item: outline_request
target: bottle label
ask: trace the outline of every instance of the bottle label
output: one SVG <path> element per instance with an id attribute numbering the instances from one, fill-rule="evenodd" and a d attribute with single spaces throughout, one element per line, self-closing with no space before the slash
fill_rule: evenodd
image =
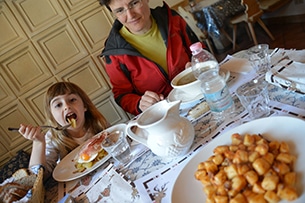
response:
<path id="1" fill-rule="evenodd" d="M 226 110 L 233 105 L 233 100 L 231 96 L 229 91 L 226 86 L 219 91 L 212 93 L 205 93 L 205 98 L 212 112 L 221 112 Z"/>

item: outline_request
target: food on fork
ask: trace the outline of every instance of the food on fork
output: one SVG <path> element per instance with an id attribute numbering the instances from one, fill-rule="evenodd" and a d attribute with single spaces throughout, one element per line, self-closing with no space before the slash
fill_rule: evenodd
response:
<path id="1" fill-rule="evenodd" d="M 76 123 L 77 115 L 75 113 L 71 112 L 66 115 L 66 120 L 70 125 L 71 123 L 71 127 L 75 128 L 76 127 Z"/>
<path id="2" fill-rule="evenodd" d="M 75 128 L 76 126 L 76 119 L 74 118 L 69 118 L 67 119 L 68 121 L 71 125 L 71 127 Z"/>
<path id="3" fill-rule="evenodd" d="M 194 177 L 201 182 L 205 193 L 207 197 L 206 202 L 228 202 L 232 203 L 243 202 L 278 202 L 282 199 L 292 201 L 298 198 L 298 194 L 296 188 L 296 181 L 297 177 L 293 166 L 297 158 L 290 153 L 288 144 L 286 142 L 272 141 L 265 140 L 261 135 L 251 134 L 246 134 L 243 136 L 235 132 L 231 137 L 232 144 L 217 146 L 213 151 L 214 154 L 207 160 L 199 163 Z"/>
<path id="4" fill-rule="evenodd" d="M 108 132 L 104 131 L 86 141 L 82 147 L 80 148 L 79 152 L 74 159 L 75 163 L 76 170 L 75 173 L 80 172 L 82 172 L 87 169 L 92 167 L 95 163 L 104 158 L 108 153 L 104 150 L 102 146 L 102 142 L 108 134 Z"/>

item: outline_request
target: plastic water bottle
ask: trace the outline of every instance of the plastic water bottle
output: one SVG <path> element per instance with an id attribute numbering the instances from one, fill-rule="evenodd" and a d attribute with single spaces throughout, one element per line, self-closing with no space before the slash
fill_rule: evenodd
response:
<path id="1" fill-rule="evenodd" d="M 195 77 L 200 80 L 202 76 L 199 76 L 203 73 L 208 70 L 214 70 L 218 75 L 219 70 L 219 66 L 217 61 L 213 55 L 209 52 L 202 48 L 202 44 L 200 42 L 196 42 L 198 43 L 195 43 L 190 46 L 190 50 L 192 51 L 192 57 L 191 61 L 192 67 L 192 71 Z"/>
<path id="2" fill-rule="evenodd" d="M 206 101 L 211 111 L 216 119 L 225 119 L 231 117 L 235 111 L 235 105 L 233 99 L 224 79 L 224 78 L 219 75 L 219 74 L 212 70 L 209 70 L 204 73 L 202 73 L 203 80 L 201 80 L 201 89 L 204 95 Z"/>
<path id="3" fill-rule="evenodd" d="M 219 65 L 217 61 L 213 55 L 207 51 L 203 49 L 200 42 L 194 44 L 190 46 L 193 55 L 192 58 L 192 70 L 195 77 L 201 81 L 201 90 L 203 93 L 206 101 L 210 109 L 213 114 L 215 119 L 220 120 L 226 119 L 226 118 L 231 116 L 235 111 L 235 107 L 233 99 L 229 90 L 227 86 L 224 78 L 219 75 Z"/>

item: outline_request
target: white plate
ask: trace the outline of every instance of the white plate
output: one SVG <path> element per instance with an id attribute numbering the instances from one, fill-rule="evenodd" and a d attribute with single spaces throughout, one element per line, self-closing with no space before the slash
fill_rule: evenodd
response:
<path id="1" fill-rule="evenodd" d="M 181 104 L 188 104 L 201 99 L 204 97 L 203 94 L 198 94 L 200 95 L 190 97 L 190 95 L 178 89 L 173 89 L 169 94 L 167 99 L 171 102 L 179 100 L 181 100 Z M 228 70 L 222 69 L 224 70 L 219 70 L 219 75 L 223 77 L 225 80 L 226 82 L 229 79 L 230 73 Z"/>
<path id="2" fill-rule="evenodd" d="M 74 167 L 75 162 L 73 160 L 78 153 L 80 149 L 85 143 L 76 148 L 62 159 L 57 165 L 53 171 L 53 178 L 58 181 L 60 182 L 65 181 L 70 181 L 81 177 L 93 171 L 103 164 L 104 163 L 111 157 L 109 154 L 99 161 L 95 163 L 92 167 L 82 172 L 74 173 L 72 173 L 76 171 L 75 165 Z M 126 124 L 119 124 L 109 127 L 104 131 L 111 132 L 115 130 L 121 130 L 125 132 Z M 98 133 L 96 136 L 101 133 Z"/>
<path id="3" fill-rule="evenodd" d="M 249 133 L 263 134 L 264 137 L 270 140 L 286 141 L 289 145 L 292 154 L 297 155 L 297 160 L 295 166 L 295 170 L 297 173 L 297 190 L 300 197 L 292 203 L 305 203 L 305 178 L 304 174 L 305 162 L 305 152 L 304 148 L 305 144 L 305 136 L 304 132 L 305 126 L 305 121 L 297 118 L 280 116 L 281 117 L 272 117 L 259 119 L 242 125 L 223 133 L 213 140 L 207 145 L 187 163 L 180 173 L 174 184 L 171 198 L 173 203 L 184 203 L 189 202 L 194 203 L 205 202 L 206 197 L 202 189 L 203 187 L 200 181 L 198 181 L 193 177 L 199 163 L 208 159 L 213 153 L 214 148 L 220 145 L 231 144 L 231 135 L 234 133 L 238 133 L 242 134 Z M 287 203 L 283 199 L 280 203 Z"/>

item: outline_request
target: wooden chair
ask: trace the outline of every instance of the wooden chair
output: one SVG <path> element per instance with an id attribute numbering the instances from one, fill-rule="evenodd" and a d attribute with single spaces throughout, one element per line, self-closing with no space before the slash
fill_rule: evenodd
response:
<path id="1" fill-rule="evenodd" d="M 179 5 L 177 12 L 178 10 L 179 15 L 181 15 L 185 21 L 186 21 L 189 26 L 201 41 L 204 41 L 207 45 L 211 53 L 214 55 L 214 52 L 210 41 L 208 35 L 207 31 L 203 31 L 197 27 L 196 23 L 197 23 L 192 14 L 180 6 Z"/>
<path id="2" fill-rule="evenodd" d="M 243 22 L 247 23 L 249 29 L 253 40 L 255 45 L 259 44 L 258 43 L 256 37 L 256 36 L 253 25 L 257 22 L 259 23 L 259 24 L 265 31 L 272 40 L 274 40 L 273 36 L 264 23 L 261 19 L 262 14 L 263 16 L 263 11 L 261 10 L 257 0 L 241 0 L 241 2 L 246 8 L 244 13 L 235 17 L 233 17 L 230 21 L 230 22 L 233 26 L 233 51 L 235 51 L 236 45 L 236 44 L 237 25 Z"/>
<path id="3" fill-rule="evenodd" d="M 260 6 L 261 9 L 265 12 L 273 12 L 281 8 L 287 4 L 288 4 L 293 0 L 258 0 L 258 2 Z"/>

